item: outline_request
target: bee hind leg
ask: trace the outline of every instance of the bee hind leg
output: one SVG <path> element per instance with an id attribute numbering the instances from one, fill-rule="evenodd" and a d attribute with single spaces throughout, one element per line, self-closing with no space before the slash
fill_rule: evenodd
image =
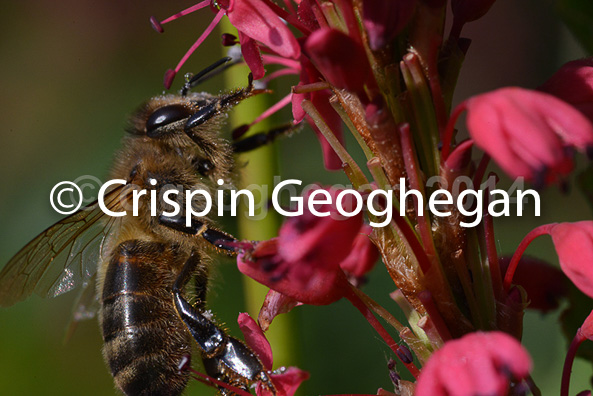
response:
<path id="1" fill-rule="evenodd" d="M 176 309 L 180 317 L 199 346 L 206 371 L 208 375 L 233 386 L 247 390 L 248 386 L 256 381 L 261 380 L 268 389 L 275 393 L 274 388 L 259 358 L 250 348 L 237 338 L 228 335 L 214 323 L 210 317 L 204 311 L 193 306 L 183 297 L 182 292 L 192 276 L 200 261 L 199 255 L 195 251 L 188 259 L 180 273 L 173 287 L 173 296 Z"/>

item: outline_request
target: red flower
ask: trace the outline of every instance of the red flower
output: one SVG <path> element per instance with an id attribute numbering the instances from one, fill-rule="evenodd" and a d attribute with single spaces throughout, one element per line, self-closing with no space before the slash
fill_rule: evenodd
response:
<path id="1" fill-rule="evenodd" d="M 238 322 L 245 339 L 246 344 L 257 354 L 266 370 L 272 370 L 273 364 L 273 360 L 271 347 L 263 332 L 257 323 L 246 313 L 241 313 L 238 318 Z M 310 378 L 308 373 L 295 367 L 282 368 L 280 374 L 271 373 L 270 378 L 276 389 L 276 393 L 273 393 L 259 381 L 256 386 L 256 395 L 261 396 L 292 396 L 296 391 L 302 382 Z"/>
<path id="2" fill-rule="evenodd" d="M 593 341 L 593 312 L 591 312 L 582 325 L 579 330 L 582 336 L 592 341 Z"/>
<path id="3" fill-rule="evenodd" d="M 523 287 L 527 294 L 529 302 L 527 308 L 538 310 L 544 313 L 557 308 L 561 299 L 567 295 L 568 291 L 568 279 L 561 270 L 539 259 L 523 256 L 520 260 L 514 275 L 513 282 Z M 501 257 L 499 263 L 502 275 L 504 275 L 511 260 L 511 257 Z"/>
<path id="4" fill-rule="evenodd" d="M 549 79 L 544 84 L 539 87 L 540 90 L 553 95 L 561 99 L 570 104 L 582 112 L 589 120 L 593 121 L 593 58 L 586 58 L 569 62 L 564 65 Z"/>
<path id="5" fill-rule="evenodd" d="M 280 314 L 290 312 L 293 308 L 303 304 L 296 300 L 281 293 L 270 289 L 266 295 L 258 316 L 258 322 L 263 331 L 268 331 L 267 330 L 275 317 Z"/>
<path id="6" fill-rule="evenodd" d="M 265 71 L 264 64 L 261 52 L 258 43 L 250 37 L 246 35 L 239 31 L 239 41 L 241 48 L 241 52 L 246 63 L 249 67 L 255 80 L 261 79 L 265 75 Z"/>
<path id="7" fill-rule="evenodd" d="M 340 267 L 348 274 L 358 280 L 362 279 L 364 275 L 371 271 L 378 259 L 379 255 L 378 249 L 376 247 L 370 240 L 369 236 L 372 231 L 372 227 L 368 225 L 364 225 L 355 239 L 349 255 L 340 263 Z"/>
<path id="8" fill-rule="evenodd" d="M 300 56 L 300 47 L 293 34 L 276 12 L 269 7 L 267 3 L 261 0 L 224 0 L 216 2 L 205 0 L 159 23 L 155 18 L 151 18 L 151 25 L 159 32 L 163 32 L 162 24 L 167 23 L 187 14 L 209 6 L 213 8 L 220 7 L 214 19 L 173 70 L 168 70 L 165 76 L 165 86 L 169 88 L 175 76 L 188 58 L 197 49 L 218 23 L 223 15 L 227 15 L 230 21 L 238 30 L 243 55 L 246 62 L 252 71 L 255 80 L 263 77 L 265 73 L 261 59 L 261 53 L 256 41 L 261 43 L 280 56 L 297 60 Z"/>
<path id="9" fill-rule="evenodd" d="M 465 104 L 468 112 L 467 125 L 471 136 L 476 144 L 486 152 L 512 177 L 522 176 L 531 181 L 552 183 L 559 176 L 568 174 L 573 168 L 571 148 L 576 148 L 583 151 L 593 145 L 593 126 L 581 113 L 571 106 L 553 96 L 535 91 L 512 87 L 501 89 L 471 98 Z"/>
<path id="10" fill-rule="evenodd" d="M 417 383 L 415 396 L 484 395 L 506 395 L 511 380 L 521 380 L 527 377 L 532 367 L 531 359 L 528 353 L 516 339 L 505 333 L 499 332 L 477 332 L 466 335 L 462 338 L 446 342 L 444 346 L 433 354 L 423 368 Z"/>
<path id="11" fill-rule="evenodd" d="M 364 281 L 364 275 L 371 271 L 378 259 L 379 253 L 376 247 L 370 240 L 369 235 L 373 229 L 368 225 L 364 225 L 355 238 L 350 252 L 346 258 L 340 263 L 340 267 L 348 276 L 350 283 L 357 285 Z M 258 317 L 258 321 L 263 330 L 266 330 L 277 315 L 291 311 L 296 306 L 303 304 L 299 301 L 275 290 L 270 290 L 266 296 Z"/>
<path id="12" fill-rule="evenodd" d="M 291 59 L 298 59 L 300 56 L 300 47 L 296 39 L 293 34 L 280 17 L 262 0 L 228 0 L 228 6 L 226 9 L 226 13 L 232 25 L 237 28 L 240 34 L 239 39 L 243 34 L 256 41 L 260 42 L 275 53 L 283 57 Z M 253 54 L 253 48 L 260 50 L 255 43 L 251 46 L 251 51 L 245 51 L 244 47 L 245 37 L 241 42 L 241 46 L 245 60 L 252 71 L 255 80 L 262 78 L 264 75 L 263 65 L 261 61 L 261 53 L 259 58 Z"/>
<path id="13" fill-rule="evenodd" d="M 263 0 L 228 0 L 227 7 L 224 7 L 232 25 L 245 34 L 255 40 L 260 42 L 280 56 L 297 60 L 300 55 L 300 47 L 291 31 L 275 12 Z"/>
<path id="14" fill-rule="evenodd" d="M 562 269 L 571 281 L 584 293 L 593 298 L 593 221 L 582 221 L 574 223 L 560 223 L 552 226 L 550 232 L 560 263 Z"/>
<path id="15" fill-rule="evenodd" d="M 322 74 L 326 77 L 327 81 L 338 88 L 349 90 L 358 94 L 363 100 L 366 96 L 364 90 L 364 85 L 374 81 L 372 72 L 362 45 L 350 36 L 336 29 L 328 28 L 322 28 L 312 33 L 307 40 L 305 44 L 305 51 Z"/>
<path id="16" fill-rule="evenodd" d="M 303 215 L 289 218 L 282 226 L 277 238 L 256 244 L 253 248 L 239 255 L 238 260 L 239 271 L 259 282 L 285 295 L 303 303 L 317 305 L 329 304 L 341 298 L 349 286 L 340 265 L 350 252 L 355 238 L 360 232 L 363 223 L 361 213 L 351 217 L 343 216 L 337 212 L 336 199 L 341 190 L 329 189 L 330 190 L 318 189 L 308 192 L 304 199 L 304 208 Z M 314 214 L 309 208 L 312 194 L 317 194 L 324 190 L 331 200 L 332 204 L 315 204 L 313 209 L 320 212 L 328 212 L 329 216 L 321 217 Z M 352 195 L 347 194 L 342 205 L 347 212 L 351 212 L 353 207 Z M 315 199 L 320 200 L 319 194 Z M 336 246 L 342 247 L 336 250 Z"/>
<path id="17" fill-rule="evenodd" d="M 374 50 L 378 50 L 389 44 L 406 25 L 409 21 L 415 8 L 416 0 L 401 0 L 395 1 L 373 0 L 364 0 L 363 5 L 363 23 L 368 35 L 370 48 Z"/>

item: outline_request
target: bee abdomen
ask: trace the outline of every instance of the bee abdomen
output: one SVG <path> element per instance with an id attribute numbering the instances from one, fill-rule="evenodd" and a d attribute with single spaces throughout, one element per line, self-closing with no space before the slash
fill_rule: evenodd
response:
<path id="1" fill-rule="evenodd" d="M 187 372 L 180 372 L 178 366 L 184 357 L 189 357 L 191 353 L 189 332 L 174 310 L 171 292 L 175 272 L 170 267 L 176 258 L 170 250 L 165 250 L 162 244 L 134 241 L 128 241 L 121 244 L 114 253 L 105 274 L 102 296 L 101 324 L 104 341 L 104 356 L 110 368 L 116 384 L 126 395 L 178 395 L 184 390 L 189 377 Z"/>

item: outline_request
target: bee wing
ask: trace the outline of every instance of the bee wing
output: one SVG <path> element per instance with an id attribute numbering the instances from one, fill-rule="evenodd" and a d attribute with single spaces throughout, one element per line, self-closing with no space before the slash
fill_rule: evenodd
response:
<path id="1" fill-rule="evenodd" d="M 55 297 L 81 285 L 86 286 L 90 278 L 95 274 L 99 260 L 103 256 L 107 239 L 120 217 L 109 217 L 106 222 L 98 221 L 106 216 L 96 202 L 53 225 L 40 234 L 16 254 L 0 272 L 0 306 L 9 306 L 28 297 L 34 292 L 43 297 Z M 115 211 L 120 207 L 120 195 L 123 185 L 105 194 L 104 201 L 106 207 Z"/>
<path id="2" fill-rule="evenodd" d="M 96 291 L 96 283 L 97 273 L 95 273 L 82 288 L 74 304 L 70 319 L 64 339 L 65 343 L 69 341 L 77 327 L 79 321 L 95 318 L 100 306 Z"/>

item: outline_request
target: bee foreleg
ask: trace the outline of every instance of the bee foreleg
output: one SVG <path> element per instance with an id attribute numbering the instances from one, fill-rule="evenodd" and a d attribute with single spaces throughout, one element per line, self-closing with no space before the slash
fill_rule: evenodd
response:
<path id="1" fill-rule="evenodd" d="M 201 108 L 190 117 L 188 119 L 184 127 L 184 131 L 190 138 L 194 139 L 192 129 L 205 123 L 216 116 L 223 113 L 233 106 L 245 99 L 252 96 L 265 91 L 255 90 L 253 86 L 253 76 L 249 73 L 249 83 L 247 87 L 225 95 L 218 96 L 217 100 Z"/>

